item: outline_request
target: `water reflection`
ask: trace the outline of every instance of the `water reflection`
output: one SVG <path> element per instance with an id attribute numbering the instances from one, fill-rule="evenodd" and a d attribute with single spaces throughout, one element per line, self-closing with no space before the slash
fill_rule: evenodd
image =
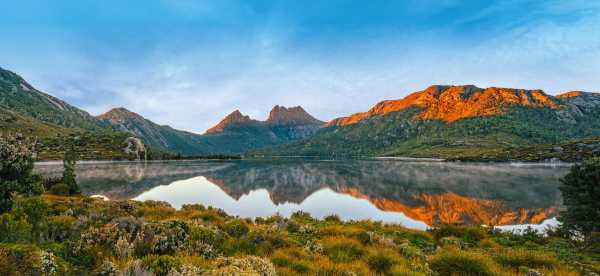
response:
<path id="1" fill-rule="evenodd" d="M 296 210 L 305 210 L 316 216 L 323 216 L 334 213 L 346 219 L 371 219 L 400 223 L 416 228 L 447 222 L 496 225 L 537 224 L 555 216 L 560 199 L 557 180 L 567 172 L 567 167 L 525 166 L 513 166 L 509 164 L 474 164 L 369 160 L 343 161 L 307 161 L 295 160 L 251 161 L 246 160 L 229 162 L 197 161 L 142 163 L 103 163 L 81 164 L 77 167 L 78 180 L 85 194 L 100 194 L 112 199 L 150 199 L 167 201 L 176 207 L 186 203 L 200 203 L 221 208 L 231 214 L 250 217 L 271 215 L 277 212 L 287 215 Z M 60 174 L 58 165 L 38 165 L 37 169 L 44 174 Z"/>

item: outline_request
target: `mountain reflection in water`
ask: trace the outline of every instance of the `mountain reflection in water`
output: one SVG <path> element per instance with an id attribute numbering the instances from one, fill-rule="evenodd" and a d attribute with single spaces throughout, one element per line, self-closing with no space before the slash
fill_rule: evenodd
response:
<path id="1" fill-rule="evenodd" d="M 441 223 L 457 223 L 498 225 L 521 224 L 538 224 L 555 216 L 560 203 L 559 178 L 567 173 L 568 167 L 528 166 L 514 166 L 510 164 L 490 164 L 398 161 L 390 160 L 321 161 L 299 160 L 242 160 L 238 161 L 192 161 L 133 163 L 86 163 L 77 165 L 77 177 L 83 192 L 89 195 L 103 195 L 111 199 L 163 200 L 179 208 L 182 204 L 199 203 L 224 209 L 227 213 L 246 217 L 267 216 L 277 213 L 288 215 L 297 210 L 307 211 L 317 218 L 335 213 L 344 219 L 369 219 L 400 223 L 412 228 L 422 228 Z M 36 169 L 44 175 L 60 175 L 60 164 L 38 164 Z"/>

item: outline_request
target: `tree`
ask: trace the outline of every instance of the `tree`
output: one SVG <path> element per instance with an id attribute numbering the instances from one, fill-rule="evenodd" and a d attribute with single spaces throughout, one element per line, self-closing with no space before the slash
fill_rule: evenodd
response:
<path id="1" fill-rule="evenodd" d="M 40 195 L 43 191 L 43 187 L 39 176 L 32 173 L 34 165 L 35 151 L 35 143 L 19 135 L 14 136 L 10 135 L 4 136 L 0 135 L 0 213 L 8 211 L 12 209 L 15 194 L 19 193 L 27 195 Z"/>
<path id="2" fill-rule="evenodd" d="M 64 167 L 62 181 L 68 188 L 69 195 L 79 194 L 80 190 L 76 180 L 75 168 L 77 156 L 73 149 L 68 149 L 65 153 L 63 161 L 63 165 Z"/>
<path id="3" fill-rule="evenodd" d="M 569 232 L 583 236 L 585 240 L 589 240 L 594 232 L 600 232 L 600 159 L 596 158 L 572 167 L 570 172 L 562 179 L 560 189 L 562 193 L 563 205 L 567 208 L 560 213 L 559 219 L 562 223 L 562 227 Z"/>

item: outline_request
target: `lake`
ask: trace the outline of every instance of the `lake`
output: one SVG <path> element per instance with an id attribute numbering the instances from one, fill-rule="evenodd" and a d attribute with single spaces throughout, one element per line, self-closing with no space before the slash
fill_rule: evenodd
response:
<path id="1" fill-rule="evenodd" d="M 510 229 L 531 225 L 539 228 L 556 223 L 555 217 L 560 206 L 559 179 L 568 172 L 569 166 L 542 164 L 481 163 L 460 163 L 410 160 L 355 160 L 347 161 L 278 159 L 274 160 L 123 162 L 81 162 L 76 167 L 77 179 L 83 193 L 87 195 L 100 195 L 110 199 L 158 200 L 167 202 L 178 209 L 185 204 L 198 203 L 223 209 L 229 214 L 244 217 L 262 217 L 277 214 L 288 217 L 291 213 L 301 210 L 320 218 L 334 214 L 345 220 L 371 219 L 391 223 L 398 223 L 410 228 L 421 229 L 442 223 L 459 223 L 483 225 L 498 225 Z M 63 163 L 37 163 L 36 171 L 47 176 L 60 176 Z"/>

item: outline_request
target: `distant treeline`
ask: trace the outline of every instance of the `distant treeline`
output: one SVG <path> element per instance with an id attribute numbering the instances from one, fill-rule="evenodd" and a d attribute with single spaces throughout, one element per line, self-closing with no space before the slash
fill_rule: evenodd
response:
<path id="1" fill-rule="evenodd" d="M 212 154 L 210 155 L 184 155 L 176 153 L 161 151 L 152 148 L 148 150 L 147 160 L 202 160 L 212 159 L 225 160 L 239 160 L 243 157 L 236 155 Z"/>

